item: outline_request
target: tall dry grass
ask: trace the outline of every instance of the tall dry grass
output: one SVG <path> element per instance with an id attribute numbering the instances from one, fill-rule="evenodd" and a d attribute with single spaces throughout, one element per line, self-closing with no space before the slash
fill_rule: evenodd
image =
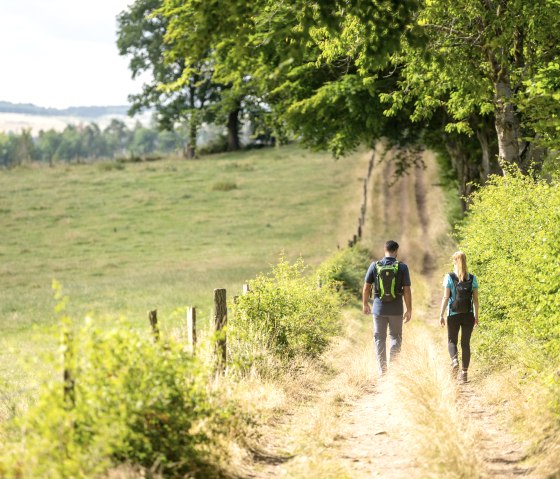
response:
<path id="1" fill-rule="evenodd" d="M 448 358 L 443 348 L 435 342 L 433 336 L 422 324 L 412 328 L 398 360 L 398 365 L 388 382 L 388 393 L 395 401 L 399 401 L 406 417 L 417 463 L 421 470 L 419 477 L 428 478 L 450 478 L 465 479 L 482 477 L 482 465 L 477 456 L 477 433 L 458 404 L 456 379 L 451 377 Z"/>

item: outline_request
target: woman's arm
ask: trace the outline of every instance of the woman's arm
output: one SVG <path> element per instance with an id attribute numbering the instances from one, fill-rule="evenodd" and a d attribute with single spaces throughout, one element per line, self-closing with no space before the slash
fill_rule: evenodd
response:
<path id="1" fill-rule="evenodd" d="M 473 289 L 473 298 L 474 314 L 475 326 L 479 325 L 478 324 L 479 309 L 479 305 L 478 288 L 474 288 L 476 289 Z"/>
<path id="2" fill-rule="evenodd" d="M 445 324 L 444 313 L 447 307 L 451 293 L 450 288 L 446 287 L 445 289 L 444 287 L 444 295 L 442 299 L 440 313 L 440 326 L 444 328 Z"/>

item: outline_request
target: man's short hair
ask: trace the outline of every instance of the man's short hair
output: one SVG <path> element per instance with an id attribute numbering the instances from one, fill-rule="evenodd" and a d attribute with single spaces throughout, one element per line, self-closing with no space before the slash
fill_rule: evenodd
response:
<path id="1" fill-rule="evenodd" d="M 399 248 L 399 244 L 396 242 L 392 240 L 390 240 L 385 243 L 385 250 L 388 252 L 392 253 L 397 252 L 397 251 Z"/>

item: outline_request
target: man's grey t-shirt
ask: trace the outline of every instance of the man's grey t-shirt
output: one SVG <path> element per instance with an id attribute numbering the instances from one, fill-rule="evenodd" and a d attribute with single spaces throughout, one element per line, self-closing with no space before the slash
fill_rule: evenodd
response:
<path id="1" fill-rule="evenodd" d="M 375 316 L 385 315 L 392 316 L 402 316 L 404 311 L 403 304 L 403 287 L 412 285 L 411 284 L 410 276 L 408 267 L 405 263 L 399 262 L 396 285 L 397 298 L 391 302 L 387 302 L 383 303 L 375 292 L 375 278 L 377 274 L 376 267 L 376 263 L 383 265 L 393 264 L 397 260 L 392 257 L 386 257 L 376 262 L 372 262 L 368 269 L 365 278 L 365 282 L 373 285 L 374 297 L 372 312 Z"/>

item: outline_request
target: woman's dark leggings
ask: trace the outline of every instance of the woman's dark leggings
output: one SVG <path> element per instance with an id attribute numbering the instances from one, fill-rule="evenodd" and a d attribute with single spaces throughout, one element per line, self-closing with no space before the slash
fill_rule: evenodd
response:
<path id="1" fill-rule="evenodd" d="M 461 330 L 462 369 L 468 369 L 470 361 L 470 340 L 474 325 L 474 314 L 471 312 L 467 313 L 460 313 L 448 316 L 447 320 L 448 342 L 448 349 L 451 359 L 455 358 L 458 354 L 458 350 L 457 346 L 458 342 L 459 330 Z"/>

